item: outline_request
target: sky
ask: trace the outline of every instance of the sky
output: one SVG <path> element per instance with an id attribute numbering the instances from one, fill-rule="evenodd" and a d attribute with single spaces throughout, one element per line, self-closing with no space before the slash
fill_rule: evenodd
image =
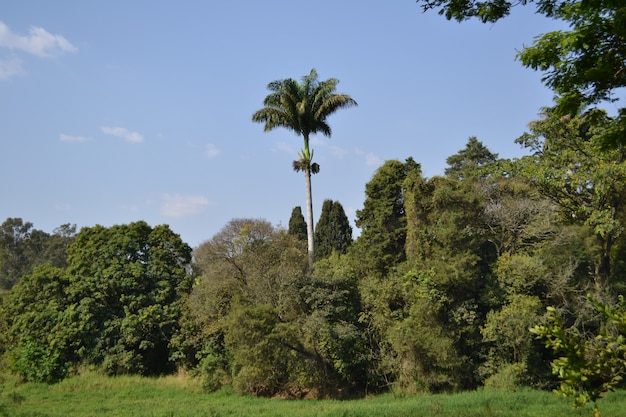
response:
<path id="1" fill-rule="evenodd" d="M 82 227 L 109 226 L 143 220 L 153 226 L 166 224 L 193 248 L 212 237 L 233 218 L 258 218 L 286 228 L 294 206 L 306 207 L 304 174 L 293 172 L 291 165 L 302 145 L 302 138 L 282 128 L 264 134 L 262 124 L 251 122 L 251 115 L 261 107 L 270 81 L 287 78 L 299 80 L 315 67 L 321 80 L 338 78 L 337 92 L 351 95 L 359 106 L 339 110 L 328 118 L 333 136 L 314 136 L 310 142 L 321 172 L 313 177 L 313 205 L 316 222 L 324 199 L 340 201 L 358 236 L 354 220 L 365 199 L 365 186 L 385 160 L 413 157 L 427 177 L 443 174 L 447 158 L 462 149 L 472 135 L 502 158 L 516 158 L 528 153 L 514 142 L 554 96 L 541 82 L 542 74 L 523 67 L 514 55 L 538 35 L 559 28 L 559 23 L 535 14 L 532 7 L 517 7 L 512 15 L 494 24 L 448 21 L 434 11 L 424 13 L 415 0 L 271 0 L 265 1 L 189 0 L 77 1 L 22 0 L 9 2 L 0 7 L 0 219 L 19 218 L 48 233 L 67 222 Z"/>

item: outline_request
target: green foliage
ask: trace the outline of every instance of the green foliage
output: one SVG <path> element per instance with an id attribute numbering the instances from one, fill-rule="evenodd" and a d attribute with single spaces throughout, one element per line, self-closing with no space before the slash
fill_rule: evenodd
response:
<path id="1" fill-rule="evenodd" d="M 483 340 L 488 346 L 487 360 L 481 367 L 481 376 L 486 377 L 485 386 L 511 389 L 532 383 L 532 359 L 534 347 L 532 337 L 528 331 L 529 327 L 538 322 L 541 313 L 542 305 L 541 300 L 535 296 L 516 294 L 510 297 L 510 302 L 498 310 L 492 310 L 487 313 L 485 324 L 481 330 Z"/>
<path id="2" fill-rule="evenodd" d="M 552 363 L 553 372 L 562 380 L 557 392 L 573 399 L 575 406 L 583 406 L 589 402 L 593 402 L 598 416 L 596 401 L 620 384 L 626 372 L 626 304 L 621 296 L 620 303 L 614 306 L 589 299 L 594 308 L 602 315 L 604 321 L 594 337 L 587 337 L 576 328 L 566 328 L 557 310 L 552 307 L 548 308 L 548 324 L 534 326 L 530 332 L 542 339 L 547 347 L 553 350 L 557 357 Z"/>
<path id="3" fill-rule="evenodd" d="M 273 355 L 259 356 L 254 352 L 256 344 L 268 343 L 276 348 L 281 339 L 276 336 L 274 325 L 280 327 L 280 332 L 285 331 L 300 315 L 302 302 L 300 292 L 308 266 L 305 246 L 297 238 L 263 220 L 253 219 L 233 219 L 213 237 L 199 246 L 194 253 L 195 267 L 199 275 L 188 299 L 183 324 L 187 330 L 186 334 L 187 352 L 181 352 L 190 364 L 199 361 L 200 371 L 208 387 L 217 388 L 232 374 L 237 388 L 243 392 L 268 395 L 287 388 L 288 384 L 299 378 L 303 371 L 290 365 L 296 361 L 290 359 L 289 363 L 281 365 L 284 374 L 288 365 L 291 378 L 267 375 L 275 364 L 271 361 L 284 359 Z M 241 320 L 254 324 L 258 319 L 267 325 L 255 330 L 237 326 Z M 271 340 L 263 342 L 263 332 L 268 333 Z M 292 358 L 297 353 L 294 349 L 287 349 Z M 280 322 L 270 320 L 272 314 L 280 318 Z M 255 359 L 265 361 L 255 365 Z M 287 339 L 291 340 L 297 336 L 290 335 Z"/>
<path id="4" fill-rule="evenodd" d="M 334 252 L 341 254 L 345 254 L 352 243 L 352 228 L 345 213 L 342 205 L 337 201 L 327 200 L 323 203 L 320 217 L 316 226 L 314 238 L 315 242 L 315 255 L 317 260 L 329 257 Z"/>
<path id="5" fill-rule="evenodd" d="M 18 282 L 24 276 L 32 272 L 34 267 L 38 265 L 48 264 L 58 267 L 66 267 L 66 248 L 73 241 L 77 226 L 67 224 L 60 226 L 50 235 L 40 230 L 34 229 L 32 222 L 25 222 L 20 218 L 8 218 L 0 227 L 0 289 L 9 289 Z"/>
<path id="6" fill-rule="evenodd" d="M 554 17 L 564 21 L 570 26 L 570 30 L 549 32 L 537 38 L 532 46 L 524 48 L 519 55 L 519 59 L 525 66 L 548 72 L 543 81 L 559 95 L 558 106 L 570 114 L 583 106 L 600 102 L 614 100 L 613 92 L 617 89 L 625 86 L 626 82 L 623 75 L 626 52 L 624 45 L 626 38 L 626 7 L 622 2 L 599 0 L 594 1 L 564 1 L 561 6 L 554 10 Z"/>
<path id="7" fill-rule="evenodd" d="M 292 211 L 288 226 L 288 233 L 295 236 L 299 240 L 306 241 L 307 237 L 307 225 L 305 220 L 300 206 L 296 206 Z"/>
<path id="8" fill-rule="evenodd" d="M 622 197 L 626 191 L 626 160 L 622 150 L 602 150 L 601 143 L 602 133 L 612 122 L 601 112 L 573 117 L 562 117 L 548 109 L 545 118 L 530 124 L 531 132 L 520 137 L 517 141 L 535 152 L 534 156 L 524 158 L 525 175 L 534 182 L 540 191 L 555 204 L 564 222 L 583 224 L 591 228 L 597 237 L 598 256 L 595 262 L 595 274 L 607 279 L 611 276 L 612 250 L 623 230 L 622 222 L 623 212 Z"/>
<path id="9" fill-rule="evenodd" d="M 189 291 L 191 283 L 186 267 L 191 257 L 191 249 L 165 226 L 149 227 L 144 221 L 123 226 L 83 228 L 69 248 L 68 266 L 66 270 L 49 266 L 38 267 L 13 288 L 3 306 L 2 316 L 7 327 L 7 352 L 11 368 L 27 380 L 53 382 L 64 378 L 72 368 L 84 363 L 103 367 L 109 374 L 132 373 L 156 374 L 168 370 L 169 343 L 178 326 L 178 321 L 181 314 L 180 298 Z"/>
<path id="10" fill-rule="evenodd" d="M 485 175 L 486 168 L 493 164 L 497 161 L 497 154 L 493 154 L 475 137 L 470 137 L 465 148 L 454 155 L 448 157 L 446 161 L 449 167 L 445 169 L 445 175 L 458 180 L 468 179 L 481 177 Z"/>
<path id="11" fill-rule="evenodd" d="M 9 365 L 11 369 L 21 375 L 24 380 L 39 382 L 55 382 L 65 377 L 76 357 L 74 352 L 72 326 L 63 326 L 67 304 L 67 278 L 64 270 L 48 266 L 40 266 L 31 274 L 26 276 L 13 288 L 2 307 L 2 315 L 7 325 L 5 349 L 8 353 Z"/>
<path id="12" fill-rule="evenodd" d="M 326 379 L 324 390 L 356 392 L 361 393 L 366 389 L 369 383 L 369 377 L 367 373 L 368 357 L 364 335 L 364 326 L 359 320 L 362 308 L 358 283 L 353 269 L 336 253 L 330 257 L 317 262 L 313 275 L 302 290 L 306 307 L 302 328 L 304 329 L 306 339 L 311 345 L 310 349 L 318 355 L 317 362 L 318 370 Z"/>
<path id="13" fill-rule="evenodd" d="M 522 49 L 517 57 L 524 66 L 544 72 L 543 82 L 556 93 L 555 111 L 560 115 L 572 115 L 583 109 L 618 100 L 617 95 L 626 84 L 625 70 L 626 50 L 626 5 L 620 0 L 524 0 L 517 3 L 506 0 L 417 0 L 425 10 L 436 9 L 447 18 L 460 21 L 474 17 L 484 22 L 494 22 L 509 14 L 513 4 L 537 3 L 537 12 L 549 17 L 560 20 L 569 26 L 569 30 L 553 31 L 537 36 L 533 44 Z M 617 109 L 617 116 L 609 129 L 601 137 L 602 146 L 616 148 L 626 144 L 626 108 Z"/>
<path id="14" fill-rule="evenodd" d="M 356 212 L 356 226 L 361 228 L 361 235 L 358 241 L 357 251 L 362 253 L 361 260 L 368 269 L 384 275 L 389 269 L 405 260 L 406 225 L 407 221 L 405 211 L 403 184 L 406 177 L 412 172 L 417 172 L 421 176 L 421 167 L 412 158 L 408 158 L 404 163 L 396 160 L 386 161 L 376 172 L 372 178 L 366 185 L 364 207 Z"/>
<path id="15" fill-rule="evenodd" d="M 290 336 L 285 334 L 285 326 L 280 323 L 280 319 L 276 309 L 268 305 L 247 306 L 241 305 L 235 305 L 228 317 L 225 332 L 225 346 L 232 353 L 234 362 L 234 388 L 240 392 L 266 396 L 275 394 L 283 389 L 289 380 L 290 362 L 294 360 L 294 351 L 288 347 L 289 343 L 282 340 Z"/>
<path id="16" fill-rule="evenodd" d="M 68 250 L 69 298 L 78 315 L 84 359 L 91 363 L 103 366 L 109 374 L 135 373 L 154 374 L 170 369 L 168 345 L 177 328 L 182 311 L 181 298 L 190 290 L 191 278 L 185 269 L 191 260 L 191 249 L 165 225 L 152 228 L 143 221 L 106 228 L 99 226 L 82 229 L 75 242 Z"/>

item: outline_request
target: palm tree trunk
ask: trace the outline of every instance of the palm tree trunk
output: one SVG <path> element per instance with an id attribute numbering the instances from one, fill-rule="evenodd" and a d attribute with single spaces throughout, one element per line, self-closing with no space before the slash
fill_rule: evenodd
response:
<path id="1" fill-rule="evenodd" d="M 314 261 L 314 234 L 313 211 L 312 198 L 311 175 L 311 162 L 312 156 L 309 147 L 309 137 L 308 132 L 303 132 L 304 145 L 302 158 L 305 160 L 304 169 L 306 185 L 307 215 L 307 231 L 308 249 L 309 267 L 312 268 Z"/>
<path id="2" fill-rule="evenodd" d="M 307 233 L 308 247 L 309 267 L 313 268 L 312 267 L 314 262 L 314 241 L 313 218 L 312 196 L 311 177 L 311 171 L 310 166 L 307 166 L 304 171 L 305 175 L 306 187 L 307 213 Z"/>

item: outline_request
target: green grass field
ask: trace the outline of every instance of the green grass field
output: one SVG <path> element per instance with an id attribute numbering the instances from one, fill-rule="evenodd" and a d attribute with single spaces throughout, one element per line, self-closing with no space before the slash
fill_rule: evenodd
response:
<path id="1" fill-rule="evenodd" d="M 510 392 L 482 390 L 451 395 L 424 395 L 408 397 L 398 397 L 388 394 L 365 399 L 345 401 L 325 400 L 294 400 L 266 399 L 235 395 L 226 391 L 211 394 L 203 393 L 196 380 L 186 377 L 145 378 L 137 377 L 106 378 L 93 373 L 68 379 L 56 385 L 30 384 L 15 385 L 9 378 L 1 381 L 0 416 L 21 417 L 123 416 L 127 417 L 248 416 L 306 417 L 321 416 L 345 417 L 358 416 L 404 417 L 415 416 L 468 417 L 497 416 L 517 417 L 592 416 L 592 406 L 581 409 L 573 409 L 567 400 L 550 393 L 533 391 Z M 598 404 L 604 417 L 626 417 L 626 391 L 612 393 Z"/>

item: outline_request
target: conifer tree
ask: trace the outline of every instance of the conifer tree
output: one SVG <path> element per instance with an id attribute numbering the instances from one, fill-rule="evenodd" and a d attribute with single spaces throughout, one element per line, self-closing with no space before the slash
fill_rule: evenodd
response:
<path id="1" fill-rule="evenodd" d="M 314 241 L 315 243 L 315 253 L 316 259 L 320 259 L 328 257 L 335 251 L 341 254 L 345 253 L 352 242 L 352 228 L 349 223 L 348 219 L 342 206 L 338 201 L 334 201 L 327 199 L 323 204 L 321 214 L 315 229 Z"/>
<path id="2" fill-rule="evenodd" d="M 293 208 L 289 222 L 288 229 L 288 234 L 295 236 L 299 240 L 307 241 L 307 225 L 305 220 L 300 205 Z"/>

